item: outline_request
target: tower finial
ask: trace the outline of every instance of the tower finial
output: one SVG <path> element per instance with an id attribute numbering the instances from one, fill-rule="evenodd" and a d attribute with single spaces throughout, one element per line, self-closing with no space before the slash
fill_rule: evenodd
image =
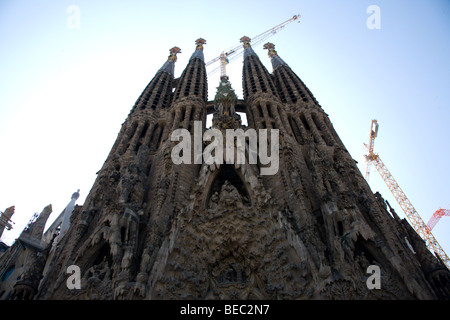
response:
<path id="1" fill-rule="evenodd" d="M 271 58 L 276 55 L 277 55 L 277 53 L 275 49 L 275 45 L 273 43 L 269 42 L 268 41 L 265 45 L 264 43 L 263 49 L 267 49 L 268 50 L 268 54 L 270 58 Z"/>
<path id="2" fill-rule="evenodd" d="M 181 53 L 181 49 L 180 48 L 175 46 L 176 47 L 171 48 L 170 50 L 170 54 L 168 58 L 168 61 L 171 61 L 176 62 L 177 60 L 177 56 L 175 56 L 179 53 Z"/>
<path id="3" fill-rule="evenodd" d="M 179 53 L 181 53 L 181 49 L 180 48 L 175 46 L 176 47 L 174 47 L 170 49 L 170 53 L 167 60 L 164 64 L 159 70 L 158 72 L 167 72 L 171 74 L 173 77 L 174 73 L 174 64 L 177 60 L 177 56 L 175 56 Z"/>
<path id="4" fill-rule="evenodd" d="M 263 48 L 268 50 L 268 54 L 271 60 L 273 69 L 274 70 L 283 65 L 286 66 L 288 65 L 278 56 L 276 49 L 275 51 L 275 46 L 273 43 L 267 42 L 269 43 L 264 44 Z"/>
<path id="5" fill-rule="evenodd" d="M 256 54 L 253 50 L 250 44 L 251 40 L 249 37 L 245 36 L 243 36 L 239 41 L 243 43 L 244 51 L 244 60 L 249 56 L 254 55 L 252 56 L 256 56 Z"/>
<path id="6" fill-rule="evenodd" d="M 203 45 L 206 44 L 206 40 L 202 38 L 200 38 L 195 41 L 196 46 L 196 50 L 203 50 Z"/>
<path id="7" fill-rule="evenodd" d="M 251 39 L 249 37 L 245 36 L 243 36 L 240 40 L 241 43 L 242 41 L 244 48 L 251 47 L 250 45 Z"/>
<path id="8" fill-rule="evenodd" d="M 206 40 L 202 38 L 200 38 L 195 41 L 196 46 L 196 50 L 195 51 L 192 55 L 190 59 L 191 60 L 195 58 L 198 58 L 204 61 L 203 50 L 203 45 L 206 44 Z"/>

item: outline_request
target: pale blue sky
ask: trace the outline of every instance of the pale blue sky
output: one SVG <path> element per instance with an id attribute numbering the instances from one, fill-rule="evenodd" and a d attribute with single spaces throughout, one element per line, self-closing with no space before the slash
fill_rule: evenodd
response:
<path id="1" fill-rule="evenodd" d="M 219 55 L 222 51 L 239 44 L 239 39 L 245 35 L 252 37 L 300 13 L 302 22 L 291 24 L 269 40 L 274 43 L 279 54 L 302 79 L 325 110 L 350 153 L 359 162 L 361 171 L 365 171 L 363 142 L 367 142 L 371 118 L 379 120 L 380 128 L 374 147 L 426 223 L 436 208 L 450 206 L 449 136 L 447 123 L 450 116 L 450 1 L 315 0 L 311 1 L 74 1 L 0 1 L 0 148 L 2 155 L 0 162 L 0 211 L 11 205 L 16 205 L 15 229 L 4 234 L 3 239 L 11 244 L 35 211 L 39 212 L 50 202 L 53 206 L 52 220 L 62 211 L 76 189 L 82 189 L 78 204 L 82 204 L 113 144 L 122 124 L 139 95 L 166 59 L 171 47 L 178 46 L 183 50 L 176 63 L 175 76 L 180 75 L 195 47 L 194 42 L 199 36 L 207 40 L 204 52 L 207 61 Z M 433 231 L 445 251 L 450 254 L 450 218 L 442 218 Z M 379 191 L 396 209 L 400 216 L 405 216 L 373 167 L 370 182 L 373 191 Z M 242 58 L 228 66 L 231 83 L 241 98 Z M 378 5 L 381 11 L 381 30 L 369 30 L 365 21 L 371 16 L 365 10 L 371 5 Z M 66 9 L 75 4 L 80 10 L 80 29 L 70 29 L 66 22 L 71 16 Z M 271 71 L 270 61 L 261 45 L 254 48 L 264 64 Z M 209 78 L 209 97 L 214 96 L 219 77 L 217 73 Z"/>

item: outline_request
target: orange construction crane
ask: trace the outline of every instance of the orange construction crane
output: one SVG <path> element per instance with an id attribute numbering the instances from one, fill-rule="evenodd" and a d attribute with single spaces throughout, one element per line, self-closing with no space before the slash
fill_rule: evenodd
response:
<path id="1" fill-rule="evenodd" d="M 428 222 L 427 225 L 430 231 L 433 229 L 442 216 L 450 216 L 450 209 L 445 209 L 439 208 L 441 209 L 436 210 Z"/>
<path id="2" fill-rule="evenodd" d="M 450 269 L 450 260 L 447 255 L 433 235 L 416 210 L 408 199 L 403 191 L 393 177 L 378 155 L 373 152 L 374 146 L 374 141 L 377 135 L 379 126 L 376 120 L 371 120 L 369 145 L 364 143 L 364 145 L 368 151 L 368 154 L 364 156 L 367 162 L 366 173 L 366 179 L 368 179 L 370 171 L 370 165 L 373 163 L 377 170 L 404 212 L 412 226 L 425 242 L 428 249 L 432 252 Z"/>
<path id="3" fill-rule="evenodd" d="M 243 54 L 243 46 L 240 44 L 228 50 L 223 52 L 217 57 L 211 60 L 205 64 L 207 67 L 220 60 L 220 66 L 208 72 L 208 76 L 214 73 L 220 69 L 221 73 L 221 78 L 226 76 L 226 65 L 232 61 L 239 57 Z M 275 34 L 282 29 L 288 24 L 299 19 L 300 15 L 298 14 L 278 25 L 252 38 L 252 45 L 255 46 L 271 36 Z"/>

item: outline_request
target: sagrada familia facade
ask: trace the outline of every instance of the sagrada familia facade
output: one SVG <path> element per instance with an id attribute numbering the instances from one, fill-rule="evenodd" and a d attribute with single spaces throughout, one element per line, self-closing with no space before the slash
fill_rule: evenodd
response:
<path id="1" fill-rule="evenodd" d="M 45 222 L 52 209 L 48 206 L 27 228 L 13 245 L 0 255 L 0 299 L 346 299 L 450 299 L 450 272 L 442 261 L 427 249 L 424 242 L 404 219 L 400 219 L 378 193 L 373 193 L 333 127 L 328 116 L 302 81 L 280 57 L 271 43 L 265 45 L 271 59 L 273 72 L 268 71 L 252 48 L 249 38 L 243 37 L 244 54 L 243 71 L 243 100 L 238 99 L 227 77 L 222 77 L 213 102 L 207 100 L 207 76 L 203 52 L 206 41 L 199 38 L 188 64 L 179 78 L 174 78 L 174 67 L 180 48 L 171 48 L 169 57 L 140 95 L 121 128 L 117 138 L 83 205 L 67 211 L 62 227 L 52 229 L 43 236 Z M 179 142 L 170 138 L 175 129 L 185 129 L 194 136 L 195 123 L 202 122 L 201 135 L 206 131 L 206 116 L 213 113 L 212 128 L 224 133 L 230 129 L 279 130 L 277 173 L 262 175 L 262 169 L 269 165 L 259 160 L 254 163 L 213 162 L 197 161 L 174 164 L 172 150 Z M 253 151 L 247 136 L 241 148 L 247 157 Z M 369 286 L 373 274 L 367 270 L 378 270 L 378 286 Z M 246 113 L 248 125 L 243 125 L 238 112 Z M 203 149 L 213 142 L 201 140 Z M 259 140 L 258 146 L 275 143 Z"/>

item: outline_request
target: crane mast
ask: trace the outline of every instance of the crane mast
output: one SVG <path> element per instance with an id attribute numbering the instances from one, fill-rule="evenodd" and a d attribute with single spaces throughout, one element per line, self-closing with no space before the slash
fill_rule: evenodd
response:
<path id="1" fill-rule="evenodd" d="M 209 61 L 205 65 L 207 67 L 220 60 L 220 66 L 208 72 L 208 76 L 214 73 L 220 69 L 221 77 L 226 76 L 226 65 L 232 61 L 239 57 L 243 54 L 243 46 L 240 44 L 228 50 L 223 52 L 217 57 Z M 298 14 L 276 26 L 252 38 L 252 44 L 256 45 L 262 42 L 282 29 L 288 24 L 299 19 L 300 15 Z"/>
<path id="2" fill-rule="evenodd" d="M 377 135 L 378 129 L 378 125 L 377 120 L 371 120 L 371 127 L 369 145 L 364 144 L 369 153 L 365 157 L 367 161 L 366 174 L 366 179 L 368 179 L 369 173 L 369 169 L 370 164 L 373 164 L 379 173 L 407 217 L 412 226 L 419 235 L 425 242 L 428 249 L 440 258 L 447 267 L 450 268 L 450 260 L 447 255 L 433 235 L 430 228 L 426 225 L 416 210 L 394 178 L 381 159 L 379 155 L 373 152 L 374 145 L 374 141 Z"/>
<path id="3" fill-rule="evenodd" d="M 377 120 L 372 120 L 371 123 L 369 141 L 369 145 L 364 144 L 364 145 L 368 150 L 368 155 L 365 155 L 366 161 L 366 172 L 365 177 L 366 181 L 368 181 L 370 173 L 370 166 L 376 155 L 373 152 L 375 139 L 377 136 L 378 130 L 379 124 L 378 126 Z"/>

